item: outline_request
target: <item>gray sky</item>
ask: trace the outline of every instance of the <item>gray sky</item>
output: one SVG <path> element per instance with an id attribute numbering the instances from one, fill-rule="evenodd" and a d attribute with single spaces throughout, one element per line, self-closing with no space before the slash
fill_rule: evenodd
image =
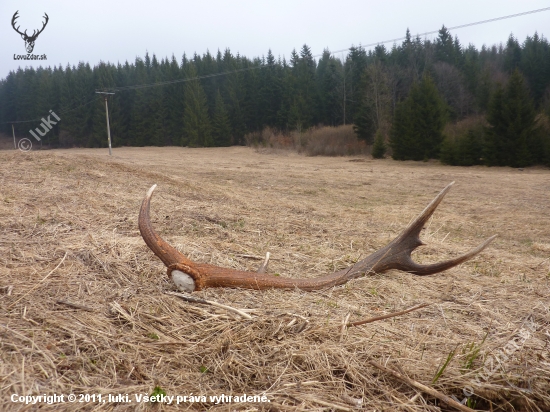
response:
<path id="1" fill-rule="evenodd" d="M 319 0 L 171 1 L 167 0 L 129 1 L 104 0 L 80 1 L 0 0 L 0 79 L 19 67 L 46 65 L 75 65 L 80 61 L 89 62 L 92 66 L 101 61 L 117 62 L 132 61 L 138 56 L 143 57 L 146 50 L 160 58 L 175 55 L 179 63 L 184 52 L 190 57 L 195 52 L 202 54 L 208 49 L 213 53 L 228 48 L 250 58 L 265 55 L 270 47 L 275 56 L 289 56 L 294 47 L 298 50 L 305 42 L 310 46 L 314 55 L 321 54 L 325 47 L 333 51 L 347 48 L 353 45 L 374 43 L 404 36 L 407 26 L 413 35 L 439 29 L 444 24 L 449 27 L 546 7 L 550 7 L 550 1 L 532 0 L 520 2 L 516 0 L 466 0 L 456 1 L 432 0 L 402 1 L 395 0 L 363 1 L 343 0 L 335 1 Z M 547 38 L 550 30 L 550 10 L 539 13 L 453 31 L 464 45 L 472 43 L 479 48 L 484 44 L 491 45 L 506 41 L 511 32 L 521 41 L 536 31 Z M 26 54 L 23 41 L 11 26 L 11 17 L 19 9 L 18 24 L 30 34 L 42 26 L 42 17 L 45 11 L 51 20 L 38 38 L 33 54 L 47 54 L 47 61 L 14 61 L 13 54 Z"/>

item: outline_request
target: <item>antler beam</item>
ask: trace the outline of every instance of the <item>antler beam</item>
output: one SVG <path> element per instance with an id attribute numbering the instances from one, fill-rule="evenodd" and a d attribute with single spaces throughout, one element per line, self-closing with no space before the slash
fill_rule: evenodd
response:
<path id="1" fill-rule="evenodd" d="M 212 265 L 193 262 L 161 238 L 152 227 L 149 214 L 151 197 L 157 185 L 151 187 L 143 200 L 139 215 L 139 229 L 146 244 L 165 265 L 169 275 L 180 289 L 190 292 L 210 287 L 224 287 L 254 289 L 259 290 L 276 288 L 281 289 L 292 289 L 296 288 L 307 291 L 312 291 L 343 284 L 367 273 L 380 273 L 393 269 L 397 269 L 421 276 L 434 274 L 449 269 L 470 259 L 486 248 L 496 236 L 492 236 L 476 248 L 456 258 L 435 264 L 423 265 L 414 262 L 411 257 L 411 251 L 424 244 L 419 237 L 420 231 L 454 183 L 452 182 L 438 194 L 422 212 L 400 235 L 387 245 L 364 259 L 349 267 L 321 277 L 309 279 L 299 278 L 295 279 L 276 276 L 258 272 L 241 271 Z"/>

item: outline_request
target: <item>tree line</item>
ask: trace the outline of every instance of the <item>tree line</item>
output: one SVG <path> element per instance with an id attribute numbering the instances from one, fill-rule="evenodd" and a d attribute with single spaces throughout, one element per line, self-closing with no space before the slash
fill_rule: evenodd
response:
<path id="1" fill-rule="evenodd" d="M 101 147 L 106 146 L 105 107 L 103 99 L 95 90 L 114 90 L 115 94 L 109 97 L 109 112 L 113 145 L 146 146 L 150 145 L 223 146 L 245 143 L 245 135 L 268 127 L 284 132 L 306 130 L 316 125 L 333 126 L 353 124 L 357 137 L 374 146 L 373 154 L 383 156 L 389 145 L 393 158 L 420 160 L 439 158 L 446 163 L 463 165 L 476 164 L 523 166 L 536 163 L 550 163 L 550 44 L 536 33 L 521 43 L 511 35 L 506 43 L 478 49 L 472 45 L 464 46 L 443 26 L 435 40 L 413 38 L 408 30 L 402 43 L 387 48 L 382 44 L 369 51 L 360 46 L 350 48 L 346 56 L 339 58 L 326 50 L 316 59 L 307 45 L 292 51 L 288 59 L 274 56 L 270 50 L 264 56 L 251 59 L 229 51 L 188 56 L 158 59 L 154 54 L 117 64 L 102 62 L 93 67 L 84 62 L 74 65 L 18 69 L 0 81 L 0 125 L 2 133 L 11 134 L 12 123 L 19 137 L 30 137 L 29 131 L 53 110 L 61 119 L 42 139 L 51 146 L 70 147 L 74 146 Z M 36 118 L 33 122 L 9 123 Z M 152 83 L 155 87 L 135 87 Z"/>

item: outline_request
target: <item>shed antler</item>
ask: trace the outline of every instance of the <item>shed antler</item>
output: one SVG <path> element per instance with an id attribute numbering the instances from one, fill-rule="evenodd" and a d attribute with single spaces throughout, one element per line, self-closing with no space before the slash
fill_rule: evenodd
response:
<path id="1" fill-rule="evenodd" d="M 422 212 L 400 235 L 387 245 L 364 259 L 349 267 L 327 275 L 311 279 L 297 278 L 299 279 L 287 278 L 262 273 L 236 270 L 212 265 L 193 262 L 157 235 L 152 227 L 149 214 L 151 197 L 157 185 L 151 187 L 142 203 L 139 216 L 139 228 L 144 241 L 155 254 L 167 267 L 168 274 L 180 288 L 189 292 L 211 287 L 236 287 L 259 290 L 276 288 L 283 289 L 292 289 L 296 288 L 308 291 L 316 290 L 343 284 L 364 274 L 373 272 L 380 273 L 392 269 L 397 269 L 421 276 L 438 273 L 465 262 L 485 249 L 496 236 L 492 236 L 476 248 L 456 258 L 435 264 L 422 265 L 412 261 L 411 252 L 416 248 L 424 244 L 419 237 L 420 232 L 454 182 L 452 182 L 438 194 Z"/>

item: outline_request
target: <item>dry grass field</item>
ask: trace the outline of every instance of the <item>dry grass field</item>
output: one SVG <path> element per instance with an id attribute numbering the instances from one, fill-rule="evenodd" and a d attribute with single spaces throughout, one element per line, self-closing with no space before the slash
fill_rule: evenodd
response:
<path id="1" fill-rule="evenodd" d="M 550 411 L 550 170 L 539 168 L 464 168 L 443 166 L 434 162 L 396 162 L 388 159 L 307 157 L 285 152 L 258 152 L 246 147 L 205 149 L 169 148 L 116 148 L 111 159 L 105 149 L 79 149 L 24 152 L 0 151 L 0 409 L 8 411 L 39 410 L 229 410 L 312 411 L 447 411 L 455 408 L 374 365 L 373 361 L 447 396 L 453 396 L 477 410 L 508 411 Z M 396 271 L 362 277 L 347 284 L 319 292 L 212 289 L 195 292 L 194 296 L 245 310 L 252 318 L 248 320 L 222 308 L 187 302 L 165 292 L 175 290 L 163 266 L 142 241 L 136 223 L 141 201 L 151 184 L 159 184 L 151 205 L 152 221 L 159 234 L 193 260 L 239 269 L 255 270 L 268 250 L 272 256 L 268 272 L 291 277 L 315 277 L 348 265 L 390 242 L 450 181 L 457 181 L 420 236 L 427 244 L 413 255 L 418 262 L 436 262 L 465 252 L 495 233 L 499 237 L 476 258 L 448 271 L 424 278 Z M 43 394 L 77 394 L 76 402 L 28 405 L 12 401 Z M 403 310 L 424 302 L 430 305 L 407 314 L 346 329 L 343 324 Z M 136 396 L 163 392 L 168 396 L 181 396 L 180 404 L 137 402 Z M 214 402 L 209 396 L 264 396 L 269 402 Z M 125 395 L 116 402 L 107 396 Z"/>

